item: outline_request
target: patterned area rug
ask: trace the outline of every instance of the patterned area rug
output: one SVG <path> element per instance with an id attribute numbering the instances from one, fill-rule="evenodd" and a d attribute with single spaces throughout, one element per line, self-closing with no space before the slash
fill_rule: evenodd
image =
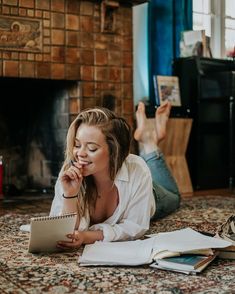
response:
<path id="1" fill-rule="evenodd" d="M 90 267 L 86 268 L 78 266 L 77 259 L 80 252 L 76 252 L 41 255 L 35 255 L 27 253 L 28 238 L 28 234 L 19 231 L 19 225 L 29 223 L 29 218 L 33 216 L 46 215 L 47 210 L 26 214 L 14 209 L 13 212 L 9 210 L 7 214 L 0 216 L 0 293 L 114 293 L 160 293 L 165 294 L 172 293 L 176 294 L 185 293 L 235 293 L 235 261 L 227 260 L 217 259 L 211 264 L 199 275 L 188 275 L 166 271 L 153 269 L 147 266 L 129 267 Z M 235 198 L 226 196 L 208 196 L 206 197 L 194 197 L 183 200 L 179 211 L 163 219 L 156 222 L 152 222 L 149 233 L 168 231 L 188 227 L 198 230 L 214 233 L 219 225 L 225 221 L 235 210 Z"/>

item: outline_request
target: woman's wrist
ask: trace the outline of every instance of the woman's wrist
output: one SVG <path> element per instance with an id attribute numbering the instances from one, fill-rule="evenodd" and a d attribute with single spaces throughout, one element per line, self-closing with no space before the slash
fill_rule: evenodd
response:
<path id="1" fill-rule="evenodd" d="M 91 244 L 97 241 L 99 241 L 103 240 L 104 236 L 103 237 L 103 232 L 102 230 L 99 230 L 95 231 L 83 231 L 78 233 L 82 233 L 83 244 Z"/>
<path id="2" fill-rule="evenodd" d="M 77 195 L 67 196 L 63 193 L 62 196 L 63 198 L 68 199 L 74 199 L 78 197 L 78 193 Z"/>

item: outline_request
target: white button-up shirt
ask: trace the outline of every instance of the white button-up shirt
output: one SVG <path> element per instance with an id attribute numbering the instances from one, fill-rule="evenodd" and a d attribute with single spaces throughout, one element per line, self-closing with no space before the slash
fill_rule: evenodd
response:
<path id="1" fill-rule="evenodd" d="M 139 238 L 149 229 L 150 219 L 153 215 L 155 211 L 155 202 L 152 187 L 152 179 L 150 171 L 145 161 L 139 156 L 130 153 L 125 160 L 116 177 L 114 182 L 118 190 L 119 199 L 119 203 L 112 216 L 111 216 L 102 223 L 97 224 L 90 226 L 90 219 L 88 213 L 86 213 L 87 216 L 82 218 L 78 229 L 82 231 L 87 230 L 103 230 L 104 241 L 129 240 Z M 50 215 L 58 215 L 62 213 L 63 196 L 62 198 L 63 190 L 59 180 L 58 179 L 55 188 L 55 196 L 51 208 Z"/>

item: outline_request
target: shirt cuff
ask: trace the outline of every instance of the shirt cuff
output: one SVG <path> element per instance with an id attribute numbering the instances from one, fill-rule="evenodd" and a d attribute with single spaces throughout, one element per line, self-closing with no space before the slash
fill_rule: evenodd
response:
<path id="1" fill-rule="evenodd" d="M 104 235 L 103 241 L 108 242 L 114 241 L 115 239 L 115 235 L 116 235 L 114 231 L 114 230 L 111 225 L 105 224 L 97 224 L 92 226 L 88 229 L 93 230 L 102 230 L 103 232 L 103 237 Z"/>

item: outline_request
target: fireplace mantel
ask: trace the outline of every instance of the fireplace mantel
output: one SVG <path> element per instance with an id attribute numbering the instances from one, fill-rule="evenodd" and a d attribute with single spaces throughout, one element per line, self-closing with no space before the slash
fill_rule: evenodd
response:
<path id="1" fill-rule="evenodd" d="M 121 0 L 118 2 L 123 3 L 128 3 L 133 5 L 137 5 L 142 4 L 150 1 L 148 0 L 132 0 L 134 1 L 128 0 Z"/>
<path id="2" fill-rule="evenodd" d="M 109 3 L 116 2 L 120 3 L 122 5 L 137 5 L 145 3 L 151 1 L 149 0 L 89 0 L 92 2 L 105 2 Z"/>

